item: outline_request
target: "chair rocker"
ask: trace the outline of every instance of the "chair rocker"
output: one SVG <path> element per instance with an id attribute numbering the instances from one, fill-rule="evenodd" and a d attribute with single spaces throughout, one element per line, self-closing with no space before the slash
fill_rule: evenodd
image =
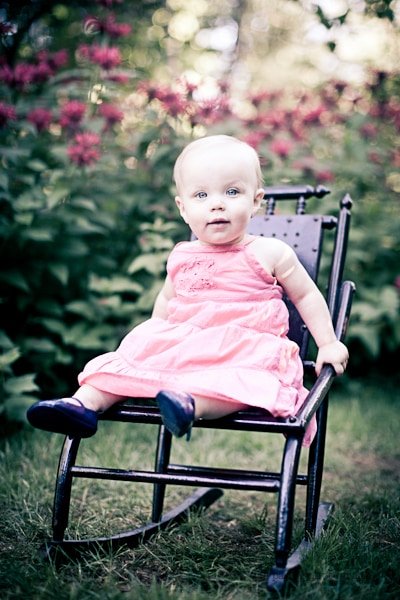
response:
<path id="1" fill-rule="evenodd" d="M 285 438 L 280 473 L 170 464 L 172 437 L 162 424 L 158 408 L 150 402 L 144 403 L 136 399 L 115 405 L 100 417 L 104 420 L 159 425 L 154 471 L 116 469 L 77 465 L 76 460 L 81 439 L 66 437 L 60 458 L 56 484 L 53 517 L 53 538 L 46 546 L 46 552 L 53 555 L 59 548 L 68 555 L 99 544 L 114 547 L 121 545 L 136 546 L 172 523 L 182 521 L 193 507 L 208 507 L 223 494 L 223 489 L 251 490 L 277 493 L 277 509 L 275 543 L 275 563 L 267 576 L 267 589 L 282 591 L 289 572 L 299 567 L 302 559 L 322 531 L 333 508 L 333 504 L 320 502 L 324 457 L 328 404 L 328 393 L 335 376 L 333 367 L 325 364 L 319 377 L 315 381 L 302 407 L 290 418 L 274 418 L 266 411 L 258 409 L 246 410 L 215 420 L 202 420 L 194 423 L 194 427 L 284 434 Z M 338 338 L 342 340 L 345 336 L 355 285 L 349 281 L 342 281 L 348 237 L 352 201 L 348 195 L 341 200 L 338 216 L 309 215 L 305 213 L 307 199 L 314 196 L 321 198 L 330 191 L 322 187 L 294 186 L 283 188 L 273 187 L 265 189 L 266 212 L 255 216 L 250 223 L 249 234 L 275 236 L 290 244 L 313 279 L 317 280 L 324 233 L 335 231 L 327 295 L 327 301 Z M 72 483 L 74 478 L 88 478 L 134 482 L 145 482 L 153 484 L 153 498 L 150 522 L 144 526 L 112 536 L 89 539 L 69 539 L 65 534 L 68 525 Z M 306 485 L 306 501 L 304 525 L 304 537 L 297 549 L 290 555 L 296 487 Z M 290 338 L 298 343 L 305 370 L 314 374 L 314 363 L 307 359 L 308 333 L 293 305 L 288 302 L 290 317 Z M 195 486 L 199 488 L 179 506 L 163 515 L 164 498 L 167 485 Z M 317 417 L 318 431 L 308 453 L 308 466 L 305 475 L 298 472 L 303 439 L 308 425 L 315 413 Z M 296 200 L 296 211 L 291 216 L 274 214 L 276 204 L 288 200 Z"/>

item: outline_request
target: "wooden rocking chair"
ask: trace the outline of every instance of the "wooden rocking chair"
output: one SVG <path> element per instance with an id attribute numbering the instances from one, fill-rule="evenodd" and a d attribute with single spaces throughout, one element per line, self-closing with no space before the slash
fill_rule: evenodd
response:
<path id="1" fill-rule="evenodd" d="M 59 548 L 69 554 L 91 546 L 101 544 L 115 546 L 124 544 L 135 546 L 170 524 L 182 520 L 193 507 L 207 507 L 223 495 L 223 489 L 252 490 L 275 493 L 277 497 L 277 512 L 275 546 L 275 563 L 268 574 L 267 585 L 269 590 L 282 590 L 288 573 L 299 566 L 302 559 L 323 529 L 333 507 L 332 503 L 319 503 L 323 470 L 328 404 L 328 393 L 336 374 L 330 365 L 325 365 L 312 387 L 306 400 L 298 412 L 288 418 L 273 418 L 267 411 L 255 409 L 239 412 L 217 420 L 202 420 L 194 423 L 194 427 L 262 432 L 285 435 L 285 439 L 280 472 L 269 472 L 170 464 L 172 436 L 162 425 L 158 408 L 150 402 L 127 402 L 116 405 L 102 415 L 100 419 L 134 423 L 160 425 L 155 452 L 155 466 L 153 471 L 136 469 L 128 470 L 76 465 L 76 460 L 81 439 L 66 437 L 60 459 L 56 484 L 53 519 L 53 538 L 47 545 L 47 552 L 53 552 Z M 338 217 L 305 213 L 307 200 L 313 196 L 321 198 L 330 192 L 323 187 L 294 186 L 283 188 L 273 187 L 265 189 L 266 212 L 253 217 L 248 232 L 255 235 L 276 236 L 292 246 L 310 275 L 316 282 L 319 269 L 324 232 L 335 232 L 327 295 L 327 301 L 339 340 L 344 338 L 349 317 L 354 287 L 352 282 L 342 280 L 347 245 L 352 201 L 348 195 L 341 200 Z M 74 478 L 90 478 L 131 482 L 147 482 L 154 486 L 150 521 L 144 526 L 109 537 L 90 539 L 70 539 L 64 535 L 68 525 L 72 483 Z M 292 528 L 296 489 L 298 485 L 307 487 L 304 526 L 304 537 L 297 549 L 291 554 Z M 308 333 L 297 312 L 289 301 L 290 323 L 289 337 L 299 345 L 305 370 L 314 374 L 314 362 L 307 360 Z M 164 498 L 167 485 L 193 486 L 199 488 L 174 510 L 163 513 Z M 317 416 L 318 432 L 308 452 L 308 468 L 304 475 L 298 472 L 304 434 L 314 414 Z M 293 199 L 296 204 L 295 215 L 275 215 L 275 205 Z"/>

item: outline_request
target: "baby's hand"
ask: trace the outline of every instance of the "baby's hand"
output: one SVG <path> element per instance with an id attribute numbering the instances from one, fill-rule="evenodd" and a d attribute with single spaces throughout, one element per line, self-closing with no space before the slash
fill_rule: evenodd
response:
<path id="1" fill-rule="evenodd" d="M 316 374 L 319 375 L 324 364 L 331 364 L 335 370 L 337 375 L 343 374 L 347 366 L 349 355 L 347 348 L 343 343 L 338 340 L 322 346 L 319 349 L 316 362 Z"/>

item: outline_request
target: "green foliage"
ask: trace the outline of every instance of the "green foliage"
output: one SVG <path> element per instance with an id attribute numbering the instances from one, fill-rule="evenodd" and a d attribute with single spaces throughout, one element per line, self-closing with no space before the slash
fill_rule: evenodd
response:
<path id="1" fill-rule="evenodd" d="M 337 210 L 338 198 L 348 191 L 355 201 L 347 275 L 355 281 L 358 289 L 349 336 L 354 368 L 393 358 L 400 347 L 399 302 L 398 233 L 400 86 L 398 76 L 373 72 L 368 82 L 356 88 L 336 80 L 311 93 L 286 94 L 261 90 L 238 99 L 231 98 L 228 82 L 221 82 L 213 98 L 204 98 L 197 85 L 180 78 L 167 85 L 151 79 L 158 63 L 165 59 L 167 48 L 155 34 L 154 23 L 167 19 L 158 2 L 120 4 L 91 2 L 84 10 L 79 3 L 40 3 L 40 16 L 24 9 L 19 35 L 4 34 L 5 61 L 1 62 L 0 145 L 3 166 L 0 175 L 0 293 L 2 313 L 0 325 L 1 415 L 8 419 L 20 419 L 33 396 L 54 397 L 70 393 L 76 384 L 76 374 L 89 358 L 114 348 L 128 329 L 148 316 L 165 272 L 165 261 L 174 242 L 188 234 L 174 207 L 171 177 L 175 157 L 188 140 L 206 133 L 222 132 L 237 135 L 257 148 L 262 158 L 266 184 L 293 183 L 328 184 L 334 192 L 334 200 L 324 201 L 323 211 Z M 116 38 L 107 28 L 123 25 L 128 13 L 134 30 Z M 10 24 L 20 17 L 10 9 Z"/>

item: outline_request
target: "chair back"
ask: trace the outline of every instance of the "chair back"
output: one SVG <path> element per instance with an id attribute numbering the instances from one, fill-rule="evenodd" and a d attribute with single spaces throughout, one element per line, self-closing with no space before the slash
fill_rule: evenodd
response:
<path id="1" fill-rule="evenodd" d="M 313 196 L 322 197 L 330 192 L 326 188 L 306 186 L 293 186 L 289 187 L 273 187 L 265 188 L 264 199 L 266 203 L 265 214 L 258 214 L 253 217 L 249 225 L 248 232 L 253 235 L 269 237 L 274 237 L 285 242 L 294 249 L 299 259 L 313 280 L 317 283 L 324 235 L 324 230 L 336 227 L 337 219 L 332 216 L 305 214 L 307 199 Z M 299 345 L 303 361 L 306 356 L 309 337 L 308 332 L 297 310 L 287 297 L 284 298 L 289 310 L 289 337 Z M 288 200 L 296 201 L 295 213 L 291 215 L 274 214 L 277 204 Z"/>

